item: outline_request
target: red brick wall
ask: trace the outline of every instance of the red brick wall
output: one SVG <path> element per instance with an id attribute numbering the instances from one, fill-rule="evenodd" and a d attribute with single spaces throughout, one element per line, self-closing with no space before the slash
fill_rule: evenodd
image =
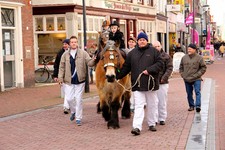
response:
<path id="1" fill-rule="evenodd" d="M 35 71 L 34 64 L 34 46 L 33 48 L 34 43 L 33 32 L 33 28 L 32 5 L 30 5 L 30 0 L 6 0 L 8 1 L 22 3 L 25 5 L 22 8 L 22 32 L 23 52 L 23 56 L 24 74 L 24 86 L 27 87 L 34 86 L 35 83 L 34 78 L 34 69 Z M 29 58 L 26 57 L 26 47 L 31 47 L 30 51 L 31 57 Z"/>

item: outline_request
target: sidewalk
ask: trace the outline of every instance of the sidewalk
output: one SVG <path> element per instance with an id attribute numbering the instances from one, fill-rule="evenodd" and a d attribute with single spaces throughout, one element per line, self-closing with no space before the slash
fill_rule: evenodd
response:
<path id="1" fill-rule="evenodd" d="M 45 108 L 57 105 L 63 103 L 63 99 L 61 98 L 60 87 L 57 83 L 44 83 L 42 84 L 37 84 L 35 87 L 29 88 L 12 89 L 4 92 L 0 92 L 0 108 L 1 106 L 0 113 L 0 117 L 3 117 L 20 113 L 22 113 L 34 110 L 41 108 Z M 86 98 L 92 96 L 97 95 L 96 91 L 96 87 L 95 84 L 90 84 L 90 92 L 88 93 L 84 93 L 84 98 Z"/>
<path id="2" fill-rule="evenodd" d="M 188 107 L 184 84 L 181 78 L 176 73 L 170 80 L 168 104 L 168 118 L 165 126 L 157 125 L 157 132 L 154 133 L 149 131 L 145 119 L 143 125 L 143 129 L 140 136 L 135 137 L 130 134 L 132 123 L 132 119 L 124 120 L 120 119 L 120 129 L 115 130 L 111 129 L 107 129 L 107 126 L 101 115 L 96 113 L 96 105 L 98 101 L 96 94 L 96 89 L 95 85 L 90 85 L 90 93 L 85 93 L 83 123 L 82 127 L 77 127 L 75 123 L 69 121 L 69 115 L 64 115 L 62 109 L 62 105 L 63 101 L 60 97 L 60 89 L 58 85 L 42 86 L 32 88 L 16 89 L 0 93 L 0 116 L 5 121 L 0 121 L 0 149 L 4 150 L 13 149 L 32 149 L 36 150 L 41 149 L 53 150 L 57 149 L 96 150 L 118 150 L 122 149 L 127 150 L 145 150 L 156 149 L 158 150 L 177 149 L 181 150 L 186 149 L 202 149 L 202 145 L 210 149 L 225 149 L 225 128 L 224 124 L 225 104 L 224 98 L 225 94 L 224 90 L 225 86 L 225 71 L 224 67 L 225 63 L 225 58 L 221 59 L 217 58 L 213 65 L 208 65 L 207 73 L 204 76 L 203 93 L 202 94 L 204 99 L 210 98 L 210 101 L 204 106 L 200 115 L 187 111 Z M 22 115 L 15 115 L 23 112 L 29 112 Z M 209 81 L 216 84 L 208 86 Z M 3 116 L 13 115 L 12 117 L 3 117 Z M 205 103 L 206 99 L 201 102 Z M 213 98 L 215 102 L 213 106 Z M 207 88 L 205 89 L 205 84 Z"/>

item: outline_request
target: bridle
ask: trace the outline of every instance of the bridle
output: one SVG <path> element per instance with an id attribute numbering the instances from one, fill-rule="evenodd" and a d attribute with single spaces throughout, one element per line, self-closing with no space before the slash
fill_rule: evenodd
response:
<path id="1" fill-rule="evenodd" d="M 114 61 L 116 56 L 114 54 L 115 51 L 118 52 L 118 50 L 116 50 L 116 48 L 114 44 L 115 44 L 115 42 L 111 40 L 107 41 L 106 45 L 103 50 L 104 53 L 103 54 L 107 51 L 109 51 L 109 59 L 113 61 L 113 59 Z M 116 66 L 113 62 L 108 62 L 104 64 L 104 68 L 106 69 L 106 67 L 110 67 L 110 66 L 115 68 L 117 69 L 121 68 L 119 67 L 120 65 L 120 60 L 119 58 L 121 57 L 118 57 L 118 61 L 116 62 L 118 62 Z"/>

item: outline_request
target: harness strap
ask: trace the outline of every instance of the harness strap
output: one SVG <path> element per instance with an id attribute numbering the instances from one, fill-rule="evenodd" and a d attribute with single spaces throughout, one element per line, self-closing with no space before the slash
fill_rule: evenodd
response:
<path id="1" fill-rule="evenodd" d="M 127 89 L 120 83 L 119 84 L 119 80 L 117 80 L 117 83 L 124 88 L 125 91 L 131 91 L 131 90 L 138 82 L 138 87 L 140 87 L 140 79 L 143 74 L 143 73 L 144 72 L 140 73 L 137 79 L 134 84 L 134 85 L 131 86 L 131 88 Z M 154 90 L 155 84 L 154 77 L 151 75 L 149 75 L 148 82 L 148 90 L 152 91 Z M 149 88 L 151 80 L 152 80 L 153 84 L 152 88 L 151 89 L 151 90 Z"/>
<path id="2" fill-rule="evenodd" d="M 113 63 L 108 63 L 104 65 L 104 68 L 110 66 L 114 67 L 116 65 Z"/>

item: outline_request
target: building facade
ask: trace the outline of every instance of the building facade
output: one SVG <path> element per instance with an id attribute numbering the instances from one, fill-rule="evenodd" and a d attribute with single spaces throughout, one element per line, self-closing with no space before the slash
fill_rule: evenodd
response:
<path id="1" fill-rule="evenodd" d="M 3 91 L 9 88 L 29 86 L 34 86 L 34 63 L 33 34 L 32 13 L 32 9 L 30 1 L 24 0 L 10 0 L 4 1 L 0 0 L 0 9 L 1 13 L 0 20 L 0 49 L 2 50 L 0 54 L 0 91 Z"/>
<path id="2" fill-rule="evenodd" d="M 68 38 L 72 35 L 78 36 L 78 42 L 81 49 L 84 49 L 84 45 L 83 30 L 84 27 L 83 22 L 83 4 L 81 0 L 55 0 L 53 3 L 52 0 L 32 0 L 33 12 L 34 38 L 35 60 L 35 68 L 39 67 L 42 61 L 43 57 L 50 56 L 55 56 L 57 52 L 61 47 L 63 39 Z M 156 27 L 155 20 L 156 17 L 155 0 L 126 0 L 122 1 L 114 0 L 89 0 L 85 1 L 86 9 L 86 20 L 87 50 L 93 42 L 98 42 L 98 32 L 101 31 L 102 22 L 105 20 L 111 21 L 116 20 L 120 23 L 120 30 L 124 33 L 125 43 L 127 46 L 127 39 L 132 36 L 136 37 L 139 30 L 144 29 L 148 36 L 150 42 L 156 40 L 156 36 L 154 35 Z"/>

